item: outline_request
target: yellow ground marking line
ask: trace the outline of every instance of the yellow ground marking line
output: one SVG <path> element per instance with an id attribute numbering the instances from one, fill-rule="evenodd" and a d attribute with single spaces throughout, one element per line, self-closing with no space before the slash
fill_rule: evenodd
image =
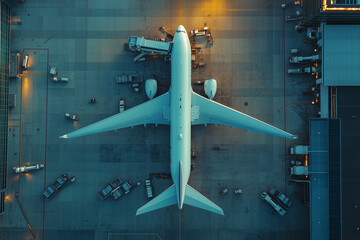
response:
<path id="1" fill-rule="evenodd" d="M 83 15 L 84 16 L 86 16 L 88 13 L 92 5 L 93 1 L 94 0 L 91 0 L 91 1 L 87 10 Z"/>
<path id="2" fill-rule="evenodd" d="M 181 210 L 179 210 L 179 240 L 181 240 Z"/>
<path id="3" fill-rule="evenodd" d="M 55 34 L 51 36 L 42 43 L 45 44 L 50 40 L 56 36 L 56 34 Z"/>
<path id="4" fill-rule="evenodd" d="M 182 12 L 181 5 L 181 0 L 180 1 L 179 14 L 179 25 L 181 25 L 181 10 Z"/>
<path id="5" fill-rule="evenodd" d="M 210 10 L 227 11 L 256 11 L 263 10 L 270 6 L 274 1 L 275 0 L 271 0 L 262 7 L 258 8 L 215 8 L 217 7 L 211 8 L 213 7 L 207 8 L 187 8 L 181 9 L 181 4 L 180 7 L 180 17 L 181 15 L 181 11 L 205 10 Z M 181 0 L 180 0 L 180 4 L 181 2 Z"/>

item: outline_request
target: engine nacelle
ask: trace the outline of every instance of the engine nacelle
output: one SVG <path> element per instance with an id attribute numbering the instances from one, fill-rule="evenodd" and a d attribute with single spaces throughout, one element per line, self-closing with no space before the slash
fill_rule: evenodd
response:
<path id="1" fill-rule="evenodd" d="M 205 79 L 204 85 L 204 89 L 205 93 L 209 99 L 213 99 L 216 93 L 217 87 L 217 83 L 215 79 L 207 79 L 206 81 Z"/>
<path id="2" fill-rule="evenodd" d="M 157 92 L 157 81 L 154 79 L 147 79 L 145 83 L 145 90 L 147 95 L 149 99 L 153 99 L 154 95 L 155 96 Z"/>

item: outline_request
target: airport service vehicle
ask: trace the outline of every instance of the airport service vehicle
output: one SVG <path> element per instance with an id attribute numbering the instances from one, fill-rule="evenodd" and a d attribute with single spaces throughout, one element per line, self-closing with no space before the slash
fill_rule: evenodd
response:
<path id="1" fill-rule="evenodd" d="M 206 63 L 202 62 L 198 62 L 200 63 L 195 63 L 193 64 L 193 68 L 198 68 L 207 66 L 206 65 Z"/>
<path id="2" fill-rule="evenodd" d="M 132 88 L 134 91 L 134 92 L 139 93 L 140 91 L 140 84 L 138 83 L 133 83 L 129 85 L 131 89 Z"/>
<path id="3" fill-rule="evenodd" d="M 192 148 L 191 149 L 191 158 L 194 159 L 196 158 L 196 148 L 194 147 Z"/>
<path id="4" fill-rule="evenodd" d="M 281 193 L 281 194 L 277 196 L 277 199 L 282 206 L 286 208 L 285 209 L 289 208 L 292 202 L 288 197 L 283 194 L 285 193 Z"/>
<path id="5" fill-rule="evenodd" d="M 236 194 L 241 194 L 243 192 L 242 189 L 238 188 L 239 189 L 235 189 L 234 192 Z"/>
<path id="6" fill-rule="evenodd" d="M 17 167 L 13 167 L 14 172 L 18 174 L 30 172 L 29 171 L 37 170 L 43 168 L 44 168 L 44 164 L 40 163 L 38 164 L 37 164 L 26 166 Z"/>
<path id="7" fill-rule="evenodd" d="M 225 188 L 221 190 L 223 191 L 219 192 L 223 195 L 224 195 L 229 191 L 227 190 L 229 189 Z"/>
<path id="8" fill-rule="evenodd" d="M 61 80 L 61 78 L 59 77 L 51 77 L 51 80 L 55 82 L 57 82 Z"/>
<path id="9" fill-rule="evenodd" d="M 300 50 L 298 49 L 290 49 L 290 53 L 293 54 L 299 54 L 300 52 Z"/>
<path id="10" fill-rule="evenodd" d="M 295 146 L 290 148 L 290 154 L 308 154 L 308 146 L 302 145 L 297 145 Z"/>
<path id="11" fill-rule="evenodd" d="M 118 187 L 122 184 L 122 181 L 119 177 L 115 179 L 99 192 L 98 192 L 97 196 L 102 200 L 103 200 L 109 197 L 112 193 L 112 191 Z"/>
<path id="12" fill-rule="evenodd" d="M 285 9 L 286 7 L 295 6 L 302 6 L 302 0 L 298 0 L 296 1 L 290 1 L 286 3 L 282 3 L 281 6 L 281 8 Z"/>
<path id="13" fill-rule="evenodd" d="M 303 69 L 301 68 L 290 68 L 292 69 L 288 69 L 288 74 L 299 74 L 303 73 Z"/>
<path id="14" fill-rule="evenodd" d="M 168 42 L 158 41 L 146 39 L 142 37 L 131 36 L 128 40 L 128 45 L 130 50 L 133 51 L 139 51 L 155 53 L 162 54 L 167 54 L 171 53 L 172 43 Z"/>
<path id="15" fill-rule="evenodd" d="M 121 185 L 122 191 L 123 189 L 124 194 L 127 194 L 133 189 L 132 184 L 130 180 L 128 180 L 122 184 Z"/>
<path id="16" fill-rule="evenodd" d="M 57 68 L 53 67 L 51 67 L 50 72 L 50 74 L 54 76 L 58 74 L 58 72 Z"/>
<path id="17" fill-rule="evenodd" d="M 317 73 L 317 68 L 313 66 L 309 67 L 304 68 L 304 72 L 307 73 L 311 73 L 313 75 Z"/>
<path id="18" fill-rule="evenodd" d="M 272 186 L 270 186 L 268 190 L 269 195 L 270 195 L 275 198 L 280 205 L 281 206 L 286 209 L 291 205 L 292 201 L 290 201 L 288 197 L 287 197 L 282 193 L 278 190 L 276 189 Z"/>
<path id="19" fill-rule="evenodd" d="M 252 117 L 211 100 L 215 96 L 217 85 L 215 79 L 207 79 L 204 83 L 204 89 L 208 99 L 194 92 L 191 86 L 191 50 L 189 38 L 186 30 L 181 24 L 176 30 L 172 45 L 171 56 L 171 86 L 169 91 L 144 103 L 75 131 L 61 136 L 61 138 L 73 138 L 103 132 L 134 126 L 145 126 L 148 124 L 155 124 L 170 125 L 170 168 L 173 184 L 163 192 L 137 210 L 136 215 L 142 214 L 172 205 L 177 205 L 180 210 L 182 209 L 184 204 L 193 206 L 222 215 L 224 214 L 222 209 L 188 184 L 191 168 L 191 126 L 196 125 L 219 124 L 260 132 L 291 139 L 296 139 L 296 136 Z"/>
<path id="20" fill-rule="evenodd" d="M 103 200 L 110 196 L 111 192 L 113 189 L 110 184 L 108 185 L 103 189 L 99 192 L 98 192 L 97 196 L 102 200 Z"/>
<path id="21" fill-rule="evenodd" d="M 61 77 L 60 80 L 62 82 L 67 82 L 65 83 L 69 82 L 69 78 L 67 77 Z"/>
<path id="22" fill-rule="evenodd" d="M 320 59 L 319 55 L 314 55 L 312 56 L 305 57 L 301 56 L 294 56 L 289 58 L 289 63 L 300 63 L 306 61 L 315 61 Z"/>
<path id="23" fill-rule="evenodd" d="M 112 197 L 116 200 L 120 198 L 120 197 L 124 195 L 124 194 L 120 186 L 117 187 L 111 191 L 111 193 Z"/>
<path id="24" fill-rule="evenodd" d="M 189 37 L 209 37 L 211 36 L 210 29 L 207 27 L 205 26 L 198 29 L 192 30 L 190 32 L 191 36 Z"/>
<path id="25" fill-rule="evenodd" d="M 56 193 L 60 191 L 63 187 L 69 180 L 69 176 L 65 173 L 58 177 L 56 181 L 47 188 L 43 194 L 48 200 L 49 200 L 54 197 Z"/>
<path id="26" fill-rule="evenodd" d="M 75 114 L 65 113 L 65 117 L 75 121 L 76 121 L 80 118 Z"/>
<path id="27" fill-rule="evenodd" d="M 92 98 L 87 101 L 90 103 L 97 103 L 97 98 Z"/>
<path id="28" fill-rule="evenodd" d="M 292 166 L 291 169 L 291 175 L 304 176 L 305 176 L 309 175 L 308 166 Z"/>
<path id="29" fill-rule="evenodd" d="M 76 177 L 74 176 L 70 178 L 70 182 L 73 183 L 76 181 Z"/>
<path id="30" fill-rule="evenodd" d="M 124 98 L 120 98 L 119 101 L 119 113 L 121 113 L 125 111 L 125 99 Z"/>
<path id="31" fill-rule="evenodd" d="M 260 198 L 267 202 L 275 211 L 279 213 L 279 215 L 284 216 L 286 212 L 282 207 L 275 203 L 269 195 L 268 193 L 264 192 L 260 195 Z"/>
<path id="32" fill-rule="evenodd" d="M 22 66 L 24 70 L 26 70 L 28 66 L 29 56 L 27 53 L 24 57 Z"/>
<path id="33" fill-rule="evenodd" d="M 151 183 L 150 179 L 146 179 L 145 182 L 145 187 L 148 199 L 151 200 L 153 197 L 153 192 Z"/>
<path id="34" fill-rule="evenodd" d="M 128 84 L 135 83 L 139 83 L 143 82 L 144 78 L 143 75 L 129 74 L 124 74 L 118 77 L 117 78 L 117 82 L 118 84 L 122 84 L 126 83 Z"/>
<path id="35" fill-rule="evenodd" d="M 198 80 L 194 81 L 193 80 L 193 85 L 204 85 L 204 81 Z"/>

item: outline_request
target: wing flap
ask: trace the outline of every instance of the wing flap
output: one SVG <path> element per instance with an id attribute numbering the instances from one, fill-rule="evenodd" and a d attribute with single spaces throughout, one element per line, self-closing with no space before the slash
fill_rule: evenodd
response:
<path id="1" fill-rule="evenodd" d="M 205 98 L 193 92 L 192 95 L 192 107 L 195 109 L 198 105 L 198 117 L 193 120 L 192 125 L 201 124 L 218 124 L 250 130 L 269 134 L 286 138 L 292 139 L 296 139 L 298 137 L 264 122 L 221 104 Z"/>
<path id="2" fill-rule="evenodd" d="M 153 124 L 169 124 L 169 118 L 164 109 L 168 109 L 170 104 L 170 93 L 168 92 L 158 97 L 120 113 L 99 121 L 75 131 L 62 136 L 60 138 L 73 138 L 103 132 L 129 127 L 140 125 Z"/>

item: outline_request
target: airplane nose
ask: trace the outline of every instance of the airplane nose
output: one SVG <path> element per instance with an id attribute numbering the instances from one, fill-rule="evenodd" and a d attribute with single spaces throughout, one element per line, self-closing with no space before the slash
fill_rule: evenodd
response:
<path id="1" fill-rule="evenodd" d="M 185 28 L 181 25 L 179 26 L 178 27 L 176 31 L 179 32 L 185 32 L 186 34 L 186 32 Z"/>

